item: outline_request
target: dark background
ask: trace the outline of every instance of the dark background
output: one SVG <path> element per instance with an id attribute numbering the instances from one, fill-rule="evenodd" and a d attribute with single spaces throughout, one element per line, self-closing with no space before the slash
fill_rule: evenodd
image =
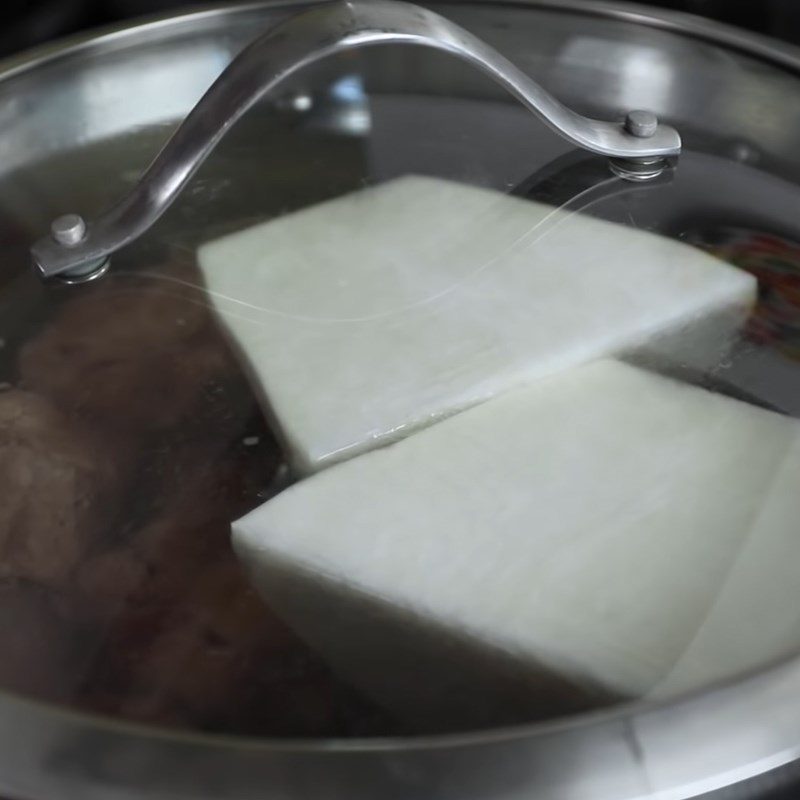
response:
<path id="1" fill-rule="evenodd" d="M 190 0 L 0 0 L 0 57 L 65 34 L 86 28 L 116 22 L 140 15 L 160 13 L 191 4 Z M 785 39 L 800 44 L 800 0 L 651 0 L 650 5 L 691 12 Z"/>

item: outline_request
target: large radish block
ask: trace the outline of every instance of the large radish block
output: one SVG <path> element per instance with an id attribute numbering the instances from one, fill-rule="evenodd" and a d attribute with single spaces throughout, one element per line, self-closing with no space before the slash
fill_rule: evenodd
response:
<path id="1" fill-rule="evenodd" d="M 770 492 L 763 502 L 725 582 L 686 651 L 668 674 L 651 693 L 656 697 L 672 696 L 708 684 L 734 678 L 800 652 L 800 443 L 795 438 L 777 475 L 772 479 Z"/>
<path id="2" fill-rule="evenodd" d="M 282 436 L 295 469 L 307 473 L 386 443 L 510 389 L 604 355 L 634 352 L 645 359 L 700 369 L 717 363 L 755 299 L 754 278 L 680 242 L 491 191 L 412 175 L 302 210 L 202 246 L 198 255 L 209 293 Z"/>
<path id="3" fill-rule="evenodd" d="M 416 726 L 479 723 L 563 712 L 616 698 L 640 697 L 653 690 L 677 663 L 718 598 L 745 544 L 756 533 L 780 544 L 795 539 L 799 502 L 783 464 L 800 436 L 800 425 L 789 418 L 616 361 L 597 361 L 505 394 L 395 443 L 326 470 L 290 488 L 233 525 L 234 546 L 263 596 L 343 675 Z"/>

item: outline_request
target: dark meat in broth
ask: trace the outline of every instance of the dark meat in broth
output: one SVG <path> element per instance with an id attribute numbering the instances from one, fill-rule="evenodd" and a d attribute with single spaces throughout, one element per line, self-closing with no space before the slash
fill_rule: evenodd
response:
<path id="1" fill-rule="evenodd" d="M 175 426 L 190 412 L 202 387 L 226 375 L 236 374 L 236 366 L 222 340 L 216 335 L 213 322 L 198 290 L 183 285 L 182 281 L 197 283 L 197 276 L 188 268 L 168 267 L 157 270 L 159 281 L 112 275 L 96 286 L 85 287 L 70 299 L 46 329 L 21 349 L 19 363 L 22 385 L 57 402 L 61 407 L 88 417 L 94 426 L 106 425 L 119 430 L 129 428 L 139 435 Z"/>
<path id="2" fill-rule="evenodd" d="M 48 323 L 19 350 L 17 387 L 0 392 L 0 475 L 15 491 L 0 509 L 0 622 L 15 633 L 0 667 L 0 687 L 92 711 L 159 725 L 268 736 L 371 735 L 396 732 L 390 719 L 333 677 L 324 663 L 276 619 L 251 588 L 230 548 L 230 521 L 268 498 L 283 467 L 281 454 L 244 377 L 202 299 L 195 268 L 183 265 L 158 268 L 159 278 L 118 273 L 67 296 Z"/>
<path id="3" fill-rule="evenodd" d="M 101 536 L 112 519 L 113 509 L 119 502 L 127 466 L 124 459 L 116 459 L 107 443 L 45 399 L 29 392 L 7 390 L 0 393 L 0 480 L 4 488 L 0 514 L 0 576 L 35 580 L 47 585 L 59 584 L 67 579 L 94 540 Z"/>

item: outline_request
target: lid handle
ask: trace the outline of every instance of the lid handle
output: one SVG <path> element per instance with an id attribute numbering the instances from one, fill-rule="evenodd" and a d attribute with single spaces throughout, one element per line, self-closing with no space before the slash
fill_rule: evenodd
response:
<path id="1" fill-rule="evenodd" d="M 351 48 L 384 44 L 400 44 L 430 47 L 463 58 L 505 88 L 552 129 L 578 147 L 610 157 L 618 174 L 633 180 L 646 180 L 662 171 L 665 158 L 678 155 L 682 146 L 679 134 L 647 112 L 632 110 L 623 123 L 593 120 L 568 109 L 493 48 L 455 24 L 429 10 L 397 0 L 347 0 L 330 3 L 292 17 L 255 40 L 232 61 L 182 123 L 128 195 L 90 224 L 72 215 L 55 221 L 51 235 L 39 240 L 30 250 L 41 277 L 61 276 L 69 282 L 85 282 L 106 271 L 109 255 L 144 234 L 170 205 L 231 126 L 264 95 L 296 71 L 327 56 Z"/>

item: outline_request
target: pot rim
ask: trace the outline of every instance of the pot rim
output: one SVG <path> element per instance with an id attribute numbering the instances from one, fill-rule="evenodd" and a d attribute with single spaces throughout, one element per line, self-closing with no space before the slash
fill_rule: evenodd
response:
<path id="1" fill-rule="evenodd" d="M 613 724 L 626 724 L 635 718 L 679 715 L 690 709 L 702 714 L 705 707 L 728 703 L 788 676 L 800 686 L 800 648 L 792 654 L 733 677 L 665 699 L 633 701 L 608 708 L 545 721 L 456 733 L 398 737 L 293 739 L 205 733 L 157 726 L 91 713 L 21 695 L 0 688 L 0 717 L 7 708 L 16 713 L 46 714 L 63 721 L 136 738 L 217 749 L 293 753 L 340 753 L 435 750 L 523 740 L 533 740 Z M 718 45 L 800 75 L 800 47 L 684 12 L 656 9 L 641 4 L 611 0 L 427 0 L 427 5 L 501 6 L 590 16 L 639 25 Z M 233 17 L 262 9 L 288 9 L 315 4 L 316 0 L 264 0 L 226 5 L 204 4 L 172 13 L 152 15 L 75 34 L 27 50 L 0 61 L 0 84 L 46 65 L 81 54 L 101 54 L 121 45 L 131 47 L 155 34 L 172 32 L 183 26 L 191 28 L 199 22 Z M 800 740 L 797 746 L 746 766 L 736 780 L 746 779 L 800 758 Z M 719 788 L 709 783 L 703 791 Z"/>

